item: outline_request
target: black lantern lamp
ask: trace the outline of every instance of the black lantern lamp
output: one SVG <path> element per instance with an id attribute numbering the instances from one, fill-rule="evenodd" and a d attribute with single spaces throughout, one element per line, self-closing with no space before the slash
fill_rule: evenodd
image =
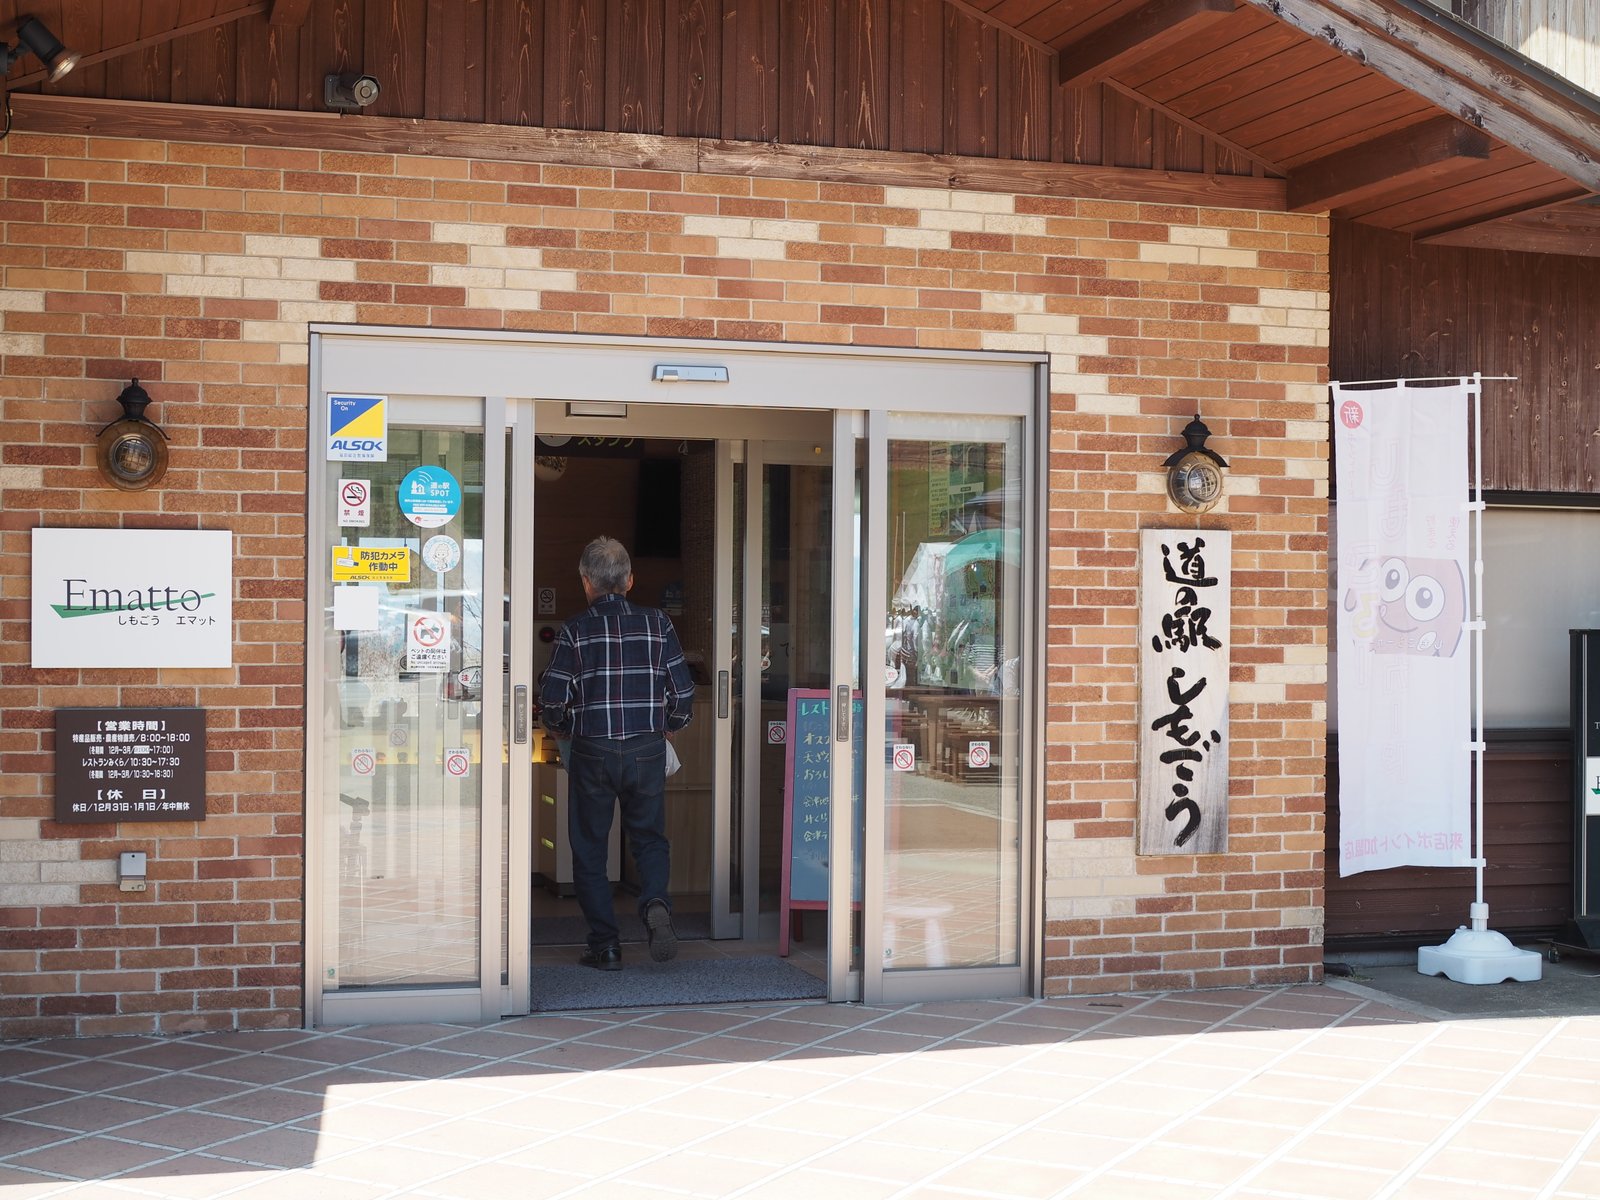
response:
<path id="1" fill-rule="evenodd" d="M 117 398 L 123 409 L 123 416 L 104 427 L 97 436 L 97 462 L 102 475 L 119 489 L 131 491 L 145 490 L 164 476 L 168 462 L 168 438 L 161 429 L 143 414 L 152 399 L 134 378 Z"/>
<path id="2" fill-rule="evenodd" d="M 1221 498 L 1223 489 L 1223 470 L 1229 465 L 1222 456 L 1204 445 L 1211 432 L 1197 414 L 1183 431 L 1185 446 L 1168 457 L 1164 463 L 1168 470 L 1168 495 L 1178 508 L 1186 513 L 1204 513 L 1214 507 Z"/>
<path id="3" fill-rule="evenodd" d="M 79 61 L 79 54 L 65 48 L 58 38 L 39 20 L 31 16 L 24 16 L 16 28 L 18 44 L 10 47 L 0 46 L 0 75 L 6 74 L 26 50 L 32 52 L 44 66 L 49 82 L 57 81 L 73 69 Z"/>

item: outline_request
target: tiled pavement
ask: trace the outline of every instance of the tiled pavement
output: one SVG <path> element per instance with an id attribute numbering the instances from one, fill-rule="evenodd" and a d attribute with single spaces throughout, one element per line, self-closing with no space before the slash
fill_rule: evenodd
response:
<path id="1" fill-rule="evenodd" d="M 759 1198 L 1060 1197 L 1139 1200 L 1294 1197 L 1424 1200 L 1600 1197 L 1600 1015 L 1434 1021 L 1331 986 L 1119 997 L 881 1007 L 809 1005 L 659 1010 L 512 1019 L 488 1027 L 410 1026 L 0 1045 L 0 1199 L 145 1197 L 354 1198 L 750 1197 Z"/>

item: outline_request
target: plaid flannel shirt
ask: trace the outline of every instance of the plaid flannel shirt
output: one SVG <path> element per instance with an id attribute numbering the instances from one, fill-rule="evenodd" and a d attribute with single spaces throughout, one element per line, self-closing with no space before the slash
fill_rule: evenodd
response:
<path id="1" fill-rule="evenodd" d="M 567 622 L 556 639 L 551 662 L 540 687 L 541 720 L 552 733 L 566 737 L 622 738 L 648 733 L 675 732 L 689 723 L 694 687 L 679 640 L 670 619 L 659 609 L 636 606 L 615 592 L 598 598 L 581 614 Z"/>

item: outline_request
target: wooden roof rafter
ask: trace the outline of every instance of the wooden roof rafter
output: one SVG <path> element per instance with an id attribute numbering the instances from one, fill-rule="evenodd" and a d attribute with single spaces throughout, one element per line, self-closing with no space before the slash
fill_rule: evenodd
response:
<path id="1" fill-rule="evenodd" d="M 1443 222 L 1412 232 L 1413 240 L 1433 244 L 1468 244 L 1476 241 L 1476 233 L 1486 232 L 1483 227 L 1496 223 L 1547 211 L 1589 199 L 1592 193 L 1580 187 L 1568 187 L 1552 192 L 1547 188 L 1498 207 L 1489 212 Z M 1463 241 L 1459 236 L 1470 232 L 1475 235 Z"/>
<path id="2" fill-rule="evenodd" d="M 1289 177 L 1288 206 L 1295 211 L 1322 211 L 1393 191 L 1420 181 L 1438 179 L 1464 166 L 1489 159 L 1492 140 L 1484 133 L 1445 115 L 1398 130 L 1305 164 Z"/>
<path id="3" fill-rule="evenodd" d="M 1209 26 L 1233 14 L 1237 6 L 1235 0 L 1154 0 L 1059 50 L 1056 56 L 1058 84 L 1072 87 L 1102 80 L 1125 66 L 1173 48 Z"/>

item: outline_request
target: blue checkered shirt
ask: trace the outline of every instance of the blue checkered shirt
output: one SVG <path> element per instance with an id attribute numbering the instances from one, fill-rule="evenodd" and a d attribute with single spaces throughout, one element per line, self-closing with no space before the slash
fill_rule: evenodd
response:
<path id="1" fill-rule="evenodd" d="M 542 723 L 555 734 L 568 737 L 623 738 L 648 733 L 676 732 L 691 721 L 694 686 L 672 621 L 659 609 L 636 606 L 615 592 L 596 599 L 586 611 L 567 622 L 555 640 L 551 662 L 543 678 L 540 693 Z"/>

